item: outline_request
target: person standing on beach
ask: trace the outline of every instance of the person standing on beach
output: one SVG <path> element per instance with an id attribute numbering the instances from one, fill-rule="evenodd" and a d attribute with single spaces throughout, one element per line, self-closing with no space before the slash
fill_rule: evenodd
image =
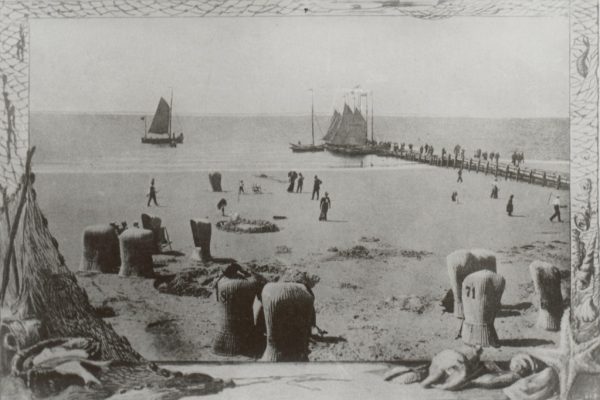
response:
<path id="1" fill-rule="evenodd" d="M 512 216 L 513 208 L 513 195 L 510 195 L 509 200 L 506 207 L 506 210 L 508 214 L 508 216 Z"/>
<path id="2" fill-rule="evenodd" d="M 322 182 L 318 177 L 316 174 L 314 178 L 313 190 L 311 200 L 315 199 L 315 193 L 316 195 L 316 199 L 319 200 L 319 196 L 320 186 Z"/>
<path id="3" fill-rule="evenodd" d="M 457 183 L 461 183 L 463 182 L 462 175 L 462 169 L 461 167 L 458 171 L 458 176 Z"/>
<path id="4" fill-rule="evenodd" d="M 154 201 L 154 203 L 157 207 L 158 205 L 156 196 L 157 192 L 154 185 L 155 185 L 155 181 L 153 177 L 151 180 L 151 185 L 149 191 L 148 198 L 148 202 L 147 204 L 148 208 L 151 204 L 151 201 Z"/>
<path id="5" fill-rule="evenodd" d="M 244 184 L 243 180 L 240 180 L 238 191 L 238 197 L 241 194 L 245 193 L 244 190 Z"/>
<path id="6" fill-rule="evenodd" d="M 491 193 L 490 198 L 497 199 L 498 197 L 498 192 L 499 190 L 497 185 L 494 181 Z"/>
<path id="7" fill-rule="evenodd" d="M 550 221 L 552 221 L 555 219 L 554 218 L 558 217 L 558 222 L 563 222 L 561 221 L 560 208 L 560 197 L 556 195 L 553 201 L 554 214 L 550 217 Z"/>
<path id="8" fill-rule="evenodd" d="M 297 187 L 296 193 L 301 193 L 303 188 L 303 182 L 304 178 L 302 174 L 303 173 L 299 173 Z"/>
<path id="9" fill-rule="evenodd" d="M 327 192 L 326 191 L 323 198 L 321 198 L 320 204 L 320 208 L 321 212 L 319 217 L 319 221 L 327 221 L 327 213 L 328 211 L 331 207 L 331 201 L 329 197 Z"/>
<path id="10" fill-rule="evenodd" d="M 294 171 L 290 171 L 288 174 L 289 182 L 290 182 L 287 190 L 289 193 L 293 193 L 294 192 L 294 188 L 295 182 L 298 176 L 296 172 Z"/>

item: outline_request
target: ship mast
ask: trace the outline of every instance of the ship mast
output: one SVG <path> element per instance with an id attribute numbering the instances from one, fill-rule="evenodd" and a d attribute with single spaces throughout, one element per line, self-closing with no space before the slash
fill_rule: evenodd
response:
<path id="1" fill-rule="evenodd" d="M 314 141 L 314 92 L 312 88 L 311 91 L 311 122 L 312 140 L 312 144 L 314 147 L 315 142 Z"/>
<path id="2" fill-rule="evenodd" d="M 173 90 L 171 87 L 171 97 L 170 102 L 169 117 L 168 130 L 169 138 L 172 139 L 173 139 L 172 130 L 172 114 L 173 96 Z"/>
<path id="3" fill-rule="evenodd" d="M 371 141 L 374 142 L 374 116 L 373 107 L 374 97 L 372 91 L 371 94 Z"/>
<path id="4" fill-rule="evenodd" d="M 368 122 L 369 114 L 368 110 L 369 100 L 368 93 L 366 93 L 365 96 L 366 100 L 366 104 L 365 109 L 366 114 L 365 133 L 366 139 L 368 142 Z"/>

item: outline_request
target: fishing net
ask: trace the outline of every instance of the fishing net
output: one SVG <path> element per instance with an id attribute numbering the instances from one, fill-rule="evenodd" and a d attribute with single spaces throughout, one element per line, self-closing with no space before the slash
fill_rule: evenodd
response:
<path id="1" fill-rule="evenodd" d="M 96 316 L 85 291 L 78 285 L 74 274 L 65 265 L 63 256 L 59 252 L 58 243 L 50 233 L 48 221 L 39 208 L 31 180 L 25 181 L 17 193 L 19 199 L 13 217 L 12 235 L 15 252 L 10 265 L 15 266 L 7 274 L 5 268 L 1 287 L 9 286 L 13 289 L 5 294 L 4 305 L 9 306 L 14 318 L 22 319 L 37 319 L 41 321 L 42 336 L 46 338 L 63 337 L 86 337 L 94 339 L 100 344 L 100 358 L 105 359 L 127 361 L 141 361 L 141 357 L 130 345 L 126 338 L 120 336 L 107 324 Z M 8 247 L 11 240 L 3 223 L 0 228 L 3 268 L 7 267 Z"/>

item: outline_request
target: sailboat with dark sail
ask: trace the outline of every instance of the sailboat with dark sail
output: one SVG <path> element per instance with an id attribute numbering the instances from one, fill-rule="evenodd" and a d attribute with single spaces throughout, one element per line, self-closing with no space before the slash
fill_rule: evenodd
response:
<path id="1" fill-rule="evenodd" d="M 141 117 L 144 122 L 144 135 L 141 139 L 142 143 L 155 144 L 167 144 L 173 147 L 175 147 L 177 143 L 183 143 L 183 132 L 176 136 L 172 128 L 172 93 L 170 105 L 162 96 L 160 99 L 155 113 L 149 129 L 146 130 L 146 121 L 145 117 Z"/>
<path id="2" fill-rule="evenodd" d="M 314 136 L 314 93 L 312 97 L 311 116 L 311 122 L 312 140 L 312 144 L 302 145 L 300 141 L 296 144 L 290 143 L 290 147 L 293 152 L 311 152 L 324 151 L 325 147 L 323 144 L 319 145 L 315 145 Z M 313 91 L 311 88 L 311 94 Z"/>
<path id="3" fill-rule="evenodd" d="M 342 113 L 335 110 L 330 122 L 330 125 L 326 134 L 322 139 L 326 142 L 325 147 L 328 151 L 348 155 L 365 155 L 374 153 L 374 149 L 368 139 L 368 103 L 366 107 L 367 117 L 366 119 L 359 108 L 354 107 L 354 112 L 345 100 Z"/>

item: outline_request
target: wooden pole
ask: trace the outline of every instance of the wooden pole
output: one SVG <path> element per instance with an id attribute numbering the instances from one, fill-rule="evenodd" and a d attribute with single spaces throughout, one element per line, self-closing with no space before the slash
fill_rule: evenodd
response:
<path id="1" fill-rule="evenodd" d="M 12 247 L 8 250 L 11 254 L 11 262 L 13 274 L 13 279 L 15 287 L 15 295 L 18 296 L 20 284 L 19 283 L 19 275 L 17 265 L 16 257 Z M 10 235 L 11 229 L 11 224 L 8 205 L 9 201 L 6 188 L 2 188 L 2 192 L 4 208 L 5 217 L 7 225 L 7 230 Z"/>
<path id="2" fill-rule="evenodd" d="M 543 181 L 542 185 L 545 186 L 546 186 L 547 182 L 547 176 L 545 170 L 543 173 Z"/>

